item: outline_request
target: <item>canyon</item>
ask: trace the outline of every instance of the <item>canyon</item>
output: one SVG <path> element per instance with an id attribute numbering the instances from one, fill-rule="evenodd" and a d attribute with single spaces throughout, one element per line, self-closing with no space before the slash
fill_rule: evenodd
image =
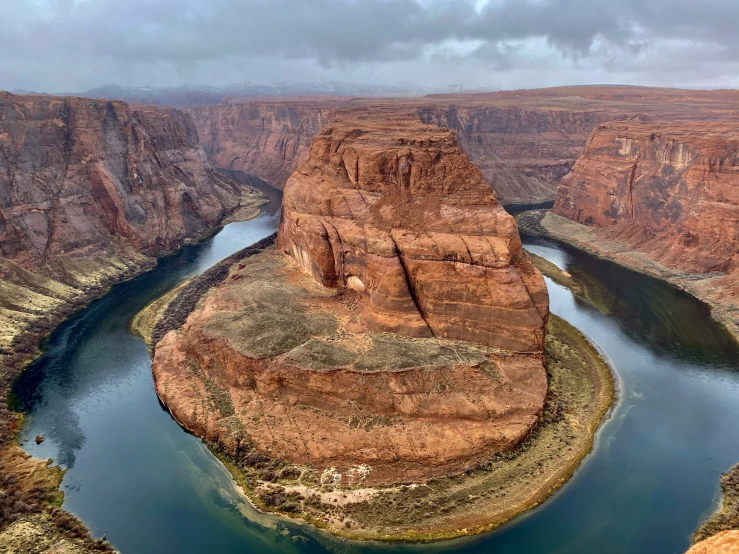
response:
<path id="1" fill-rule="evenodd" d="M 560 484 L 592 444 L 592 435 L 612 398 L 611 372 L 588 343 L 557 322 L 555 335 L 547 339 L 548 297 L 542 276 L 523 249 L 514 220 L 501 206 L 480 172 L 460 149 L 453 131 L 420 122 L 415 109 L 384 107 L 340 109 L 312 140 L 305 163 L 286 181 L 277 245 L 245 250 L 212 270 L 219 284 L 206 274 L 149 307 L 138 321 L 148 321 L 142 334 L 155 342 L 152 367 L 158 396 L 179 423 L 211 444 L 258 507 L 320 522 L 333 532 L 359 538 L 447 537 L 476 532 L 498 525 Z M 403 503 L 419 500 L 407 485 L 442 479 L 438 507 L 465 490 L 484 489 L 492 481 L 516 493 L 504 503 L 479 498 L 480 513 L 473 517 L 467 509 L 450 509 L 383 524 L 389 494 Z M 566 356 L 573 371 L 564 381 L 588 391 L 572 402 L 572 425 L 579 427 L 577 448 L 558 441 L 554 424 L 541 426 L 547 415 L 546 399 L 563 393 L 558 382 L 550 390 L 544 364 L 545 346 L 552 369 Z M 505 455 L 521 449 L 529 461 L 516 463 L 517 469 L 535 463 L 542 471 L 543 489 L 515 471 L 515 479 L 506 469 Z M 477 468 L 475 479 L 452 480 Z M 537 439 L 523 447 L 537 428 Z"/>
<path id="2" fill-rule="evenodd" d="M 475 94 L 430 95 L 422 98 L 354 98 L 350 97 L 274 99 L 230 98 L 218 104 L 182 108 L 193 118 L 205 150 L 216 166 L 251 173 L 281 189 L 292 172 L 305 162 L 310 141 L 328 121 L 333 111 L 356 107 L 360 109 L 403 106 L 416 111 L 422 122 L 449 128 L 456 132 L 461 148 L 481 171 L 485 180 L 496 192 L 499 201 L 505 205 L 536 204 L 555 200 L 559 180 L 568 173 L 582 152 L 589 135 L 596 126 L 609 121 L 658 119 L 671 121 L 689 118 L 707 121 L 738 120 L 736 91 L 696 91 L 622 86 L 600 87 L 582 86 Z"/>
<path id="3" fill-rule="evenodd" d="M 155 346 L 154 371 L 160 398 L 186 427 L 212 437 L 225 414 L 199 414 L 182 371 L 189 359 L 215 382 L 220 375 L 245 433 L 259 451 L 282 452 L 294 463 L 308 464 L 320 474 L 333 469 L 340 484 L 359 467 L 367 468 L 361 482 L 376 485 L 440 476 L 516 446 L 529 432 L 541 413 L 546 392 L 542 353 L 549 305 L 544 281 L 522 249 L 513 218 L 503 210 L 478 171 L 459 150 L 452 132 L 420 123 L 411 112 L 353 110 L 336 116 L 312 141 L 307 162 L 287 181 L 277 242 L 278 253 L 268 253 L 240 269 L 189 318 L 181 334 L 170 332 Z M 367 429 L 355 423 L 366 418 L 402 419 Z M 464 439 L 453 431 L 462 426 Z M 252 418 L 262 413 L 256 428 Z M 268 315 L 262 306 L 274 305 Z"/>
<path id="4" fill-rule="evenodd" d="M 616 122 L 600 125 L 593 133 L 582 156 L 561 183 L 553 210 L 541 223 L 554 233 L 572 237 L 574 241 L 640 270 L 651 272 L 678 284 L 712 306 L 716 317 L 739 337 L 739 164 L 737 156 L 739 145 L 739 124 L 727 122 L 721 123 L 691 122 Z M 574 227 L 569 220 L 583 225 Z"/>
<path id="5" fill-rule="evenodd" d="M 229 99 L 217 104 L 176 109 L 68 97 L 0 95 L 0 350 L 4 392 L 49 329 L 114 283 L 153 267 L 157 258 L 206 235 L 236 212 L 243 219 L 257 215 L 263 196 L 219 172 L 218 168 L 254 174 L 285 191 L 278 236 L 236 255 L 158 301 L 146 315 L 157 394 L 180 425 L 206 440 L 259 508 L 306 519 L 350 538 L 441 539 L 488 530 L 541 501 L 569 477 L 592 446 L 592 437 L 614 396 L 609 367 L 581 334 L 550 314 L 545 280 L 522 247 L 517 225 L 503 206 L 554 201 L 553 211 L 536 220 L 547 235 L 675 284 L 711 305 L 714 316 L 739 338 L 739 203 L 736 164 L 739 115 L 736 91 L 684 91 L 630 87 L 569 87 L 558 89 L 392 99 L 333 98 Z M 2 400 L 0 478 L 11 465 L 56 480 L 10 441 L 18 425 Z M 706 553 L 736 539 L 730 532 L 705 542 Z M 35 527 L 53 529 L 62 511 L 44 514 Z M 31 477 L 15 487 L 27 493 L 40 484 Z M 395 520 L 394 507 L 402 507 L 408 518 Z M 438 485 L 436 492 L 419 492 L 429 481 Z M 550 269 L 566 284 L 570 275 Z"/>
<path id="6" fill-rule="evenodd" d="M 243 205 L 256 209 L 261 198 L 260 193 L 240 185 L 218 173 L 199 145 L 197 133 L 188 116 L 172 108 L 132 107 L 124 103 L 82 99 L 4 94 L 0 99 L 0 175 L 0 262 L 3 276 L 0 351 L 6 357 L 24 348 L 18 342 L 29 329 L 38 328 L 51 313 L 68 312 L 94 290 L 101 290 L 112 283 L 151 266 L 157 257 L 211 231 L 224 217 Z"/>
<path id="7" fill-rule="evenodd" d="M 30 460 L 12 441 L 19 421 L 6 407 L 10 384 L 23 365 L 38 353 L 40 339 L 70 314 L 106 291 L 111 285 L 155 266 L 156 258 L 207 235 L 228 216 L 236 212 L 247 218 L 258 214 L 263 195 L 220 174 L 200 147 L 196 129 L 188 115 L 171 108 L 132 106 L 124 103 L 80 98 L 0 93 L 0 368 L 0 479 L 9 480 L 22 507 L 42 506 L 47 495 L 55 496 L 61 474 L 58 470 L 47 470 L 44 462 Z M 42 510 L 40 523 L 43 533 L 58 534 L 60 524 L 75 538 L 88 536 L 72 516 Z"/>

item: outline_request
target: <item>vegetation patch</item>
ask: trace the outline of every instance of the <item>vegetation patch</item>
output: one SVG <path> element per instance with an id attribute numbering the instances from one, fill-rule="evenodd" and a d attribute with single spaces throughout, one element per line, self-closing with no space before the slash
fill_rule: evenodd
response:
<path id="1" fill-rule="evenodd" d="M 725 474 L 721 477 L 721 486 L 723 493 L 722 509 L 714 515 L 702 525 L 694 535 L 694 542 L 699 542 L 723 531 L 732 530 L 739 530 L 739 463 L 733 467 Z"/>
<path id="2" fill-rule="evenodd" d="M 169 302 L 161 317 L 157 321 L 151 333 L 151 340 L 154 345 L 168 332 L 178 328 L 184 324 L 188 316 L 192 313 L 201 297 L 212 287 L 219 285 L 228 275 L 230 266 L 242 260 L 258 253 L 263 249 L 274 244 L 277 235 L 275 233 L 251 246 L 241 250 L 226 258 L 197 277 L 189 281 L 177 296 Z"/>

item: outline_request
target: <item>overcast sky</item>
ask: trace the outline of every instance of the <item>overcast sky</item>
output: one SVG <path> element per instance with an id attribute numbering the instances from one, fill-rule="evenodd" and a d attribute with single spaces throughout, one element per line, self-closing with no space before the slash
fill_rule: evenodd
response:
<path id="1" fill-rule="evenodd" d="M 0 90 L 26 89 L 50 92 L 76 92 L 110 83 L 126 86 L 198 84 L 261 83 L 332 80 L 376 84 L 414 83 L 444 89 L 453 84 L 499 88 L 522 88 L 585 83 L 617 83 L 708 88 L 739 87 L 739 0 L 0 0 Z"/>

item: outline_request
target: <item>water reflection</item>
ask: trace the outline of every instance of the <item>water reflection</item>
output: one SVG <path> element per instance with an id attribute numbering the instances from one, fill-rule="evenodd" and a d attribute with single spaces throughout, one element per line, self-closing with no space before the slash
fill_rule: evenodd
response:
<path id="1" fill-rule="evenodd" d="M 648 344 L 659 352 L 689 358 L 696 363 L 726 363 L 738 365 L 739 361 L 735 342 L 729 333 L 711 319 L 709 307 L 680 289 L 625 269 L 617 265 L 588 255 L 574 249 L 545 240 L 526 237 L 526 249 L 545 258 L 569 273 L 583 285 L 585 301 L 618 321 L 630 338 L 644 344 Z"/>

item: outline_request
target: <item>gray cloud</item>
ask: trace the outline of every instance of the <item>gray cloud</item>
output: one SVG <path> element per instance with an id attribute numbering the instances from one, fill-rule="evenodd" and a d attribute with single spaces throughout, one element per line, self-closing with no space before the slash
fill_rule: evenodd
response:
<path id="1" fill-rule="evenodd" d="M 388 84 L 409 80 L 437 87 L 449 82 L 491 86 L 535 86 L 621 79 L 625 82 L 703 86 L 736 86 L 739 51 L 739 1 L 730 0 L 492 0 L 478 10 L 474 0 L 126 0 L 37 0 L 31 5 L 25 0 L 3 0 L 0 10 L 0 87 L 8 89 L 78 90 L 111 82 L 128 85 L 220 84 L 243 80 L 259 82 L 302 80 L 341 79 Z"/>

